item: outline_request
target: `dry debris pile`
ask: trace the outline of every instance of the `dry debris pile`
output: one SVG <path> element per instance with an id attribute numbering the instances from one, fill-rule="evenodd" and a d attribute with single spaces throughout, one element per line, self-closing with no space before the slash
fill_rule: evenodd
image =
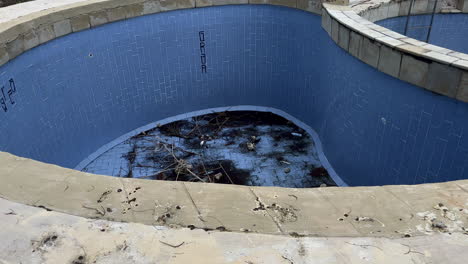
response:
<path id="1" fill-rule="evenodd" d="M 321 165 L 316 152 L 314 143 L 308 133 L 291 122 L 272 113 L 251 111 L 233 111 L 207 114 L 162 125 L 134 136 L 124 143 L 129 146 L 126 152 L 120 154 L 120 158 L 125 159 L 125 164 L 112 176 L 163 180 L 234 184 L 256 186 L 306 187 L 336 186 L 326 170 Z M 91 167 L 86 171 L 93 172 Z"/>

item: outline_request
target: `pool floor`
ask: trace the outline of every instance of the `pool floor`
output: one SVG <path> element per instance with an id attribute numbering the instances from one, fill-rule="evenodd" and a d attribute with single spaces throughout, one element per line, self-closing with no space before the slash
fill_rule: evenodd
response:
<path id="1" fill-rule="evenodd" d="M 306 187 L 337 186 L 320 163 L 314 142 L 308 133 L 282 117 L 266 112 L 239 111 L 207 114 L 177 121 L 145 131 L 122 142 L 99 156 L 84 167 L 83 171 L 98 174 L 120 177 L 180 181 L 189 181 L 234 184 L 254 186 L 273 186 L 302 188 Z"/>

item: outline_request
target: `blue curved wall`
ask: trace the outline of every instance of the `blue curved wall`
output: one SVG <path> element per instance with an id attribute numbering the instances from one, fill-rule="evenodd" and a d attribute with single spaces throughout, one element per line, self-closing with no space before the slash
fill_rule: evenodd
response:
<path id="1" fill-rule="evenodd" d="M 0 150 L 67 167 L 73 167 L 92 152 L 121 135 L 148 123 L 178 114 L 201 109 L 231 105 L 253 105 L 273 107 L 287 112 L 308 124 L 318 132 L 328 159 L 341 178 L 350 185 L 410 184 L 468 178 L 468 121 L 468 105 L 418 88 L 381 73 L 357 60 L 335 45 L 320 25 L 320 17 L 292 9 L 268 6 L 226 6 L 164 13 L 118 22 L 60 38 L 27 52 L 1 68 L 0 81 L 8 87 L 9 78 L 14 78 L 17 92 L 11 95 L 15 103 L 7 102 L 8 112 L 0 111 Z M 204 31 L 205 51 L 200 50 L 200 31 Z M 202 52 L 206 54 L 207 73 L 202 72 Z"/>
<path id="2" fill-rule="evenodd" d="M 468 14 L 435 14 L 433 22 L 430 37 L 428 42 L 432 44 L 468 54 Z M 426 41 L 427 36 L 431 19 L 431 15 L 416 15 L 409 18 L 407 36 L 423 41 Z M 395 17 L 375 22 L 375 23 L 404 35 L 404 31 L 406 23 L 406 17 Z"/>

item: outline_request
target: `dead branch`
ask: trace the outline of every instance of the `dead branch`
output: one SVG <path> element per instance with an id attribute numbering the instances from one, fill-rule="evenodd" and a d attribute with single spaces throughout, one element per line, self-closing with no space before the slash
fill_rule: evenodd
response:
<path id="1" fill-rule="evenodd" d="M 231 184 L 235 184 L 234 183 L 229 175 L 224 168 L 220 162 L 219 163 L 220 168 L 221 168 L 228 178 L 230 180 Z"/>
<path id="2" fill-rule="evenodd" d="M 162 241 L 158 241 L 161 243 L 167 246 L 169 246 L 173 248 L 177 248 L 185 244 L 185 242 L 181 242 L 181 243 L 177 245 L 173 245 Z"/>
<path id="3" fill-rule="evenodd" d="M 381 248 L 373 245 L 368 245 L 364 244 L 364 245 L 357 244 L 346 242 L 345 243 L 355 246 L 358 246 L 362 248 L 367 249 L 369 247 L 373 247 L 378 249 L 382 251 L 383 251 Z"/>
<path id="4" fill-rule="evenodd" d="M 3 213 L 6 215 L 17 215 L 12 209 L 8 209 L 11 211 L 7 213 Z"/>
<path id="5" fill-rule="evenodd" d="M 103 206 L 101 206 L 102 211 L 97 208 L 86 206 L 87 205 L 82 205 L 83 208 L 92 210 L 96 211 L 96 213 L 102 216 L 105 216 L 106 212 Z"/>

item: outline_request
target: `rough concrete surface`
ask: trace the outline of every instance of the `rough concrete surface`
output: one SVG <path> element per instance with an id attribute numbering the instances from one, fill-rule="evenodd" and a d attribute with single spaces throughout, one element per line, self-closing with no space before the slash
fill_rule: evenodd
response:
<path id="1" fill-rule="evenodd" d="M 188 227 L 203 229 L 222 229 L 227 231 L 290 235 L 335 237 L 340 236 L 354 236 L 393 237 L 418 236 L 437 233 L 468 233 L 468 180 L 442 183 L 405 186 L 401 185 L 378 187 L 347 187 L 301 188 L 255 187 L 235 185 L 132 179 L 93 175 L 31 160 L 0 152 L 0 197 L 25 204 L 89 218 L 97 218 L 110 221 L 133 222 L 152 225 L 162 225 L 179 228 Z"/>
<path id="2" fill-rule="evenodd" d="M 395 3 L 408 2 L 410 1 L 394 0 L 350 0 L 350 5 L 353 9 L 354 10 L 359 13 L 367 10 L 370 9 L 378 8 L 386 4 Z M 452 8 L 457 7 L 459 0 L 441 0 L 437 3 L 438 7 L 443 9 L 448 8 Z M 418 1 L 421 2 L 426 2 L 430 3 L 430 9 L 433 5 L 433 1 Z"/>
<path id="3" fill-rule="evenodd" d="M 356 237 L 352 238 L 340 237 L 333 238 L 281 236 L 258 234 L 224 232 L 220 230 L 211 231 L 183 229 L 170 229 L 165 227 L 87 219 L 23 205 L 0 199 L 0 220 L 2 224 L 0 231 L 0 264 L 21 263 L 154 263 L 249 263 L 253 264 L 266 263 L 391 263 L 401 264 L 410 263 L 466 263 L 468 242 L 468 236 L 463 234 L 436 234 L 428 236 L 396 239 Z"/>

